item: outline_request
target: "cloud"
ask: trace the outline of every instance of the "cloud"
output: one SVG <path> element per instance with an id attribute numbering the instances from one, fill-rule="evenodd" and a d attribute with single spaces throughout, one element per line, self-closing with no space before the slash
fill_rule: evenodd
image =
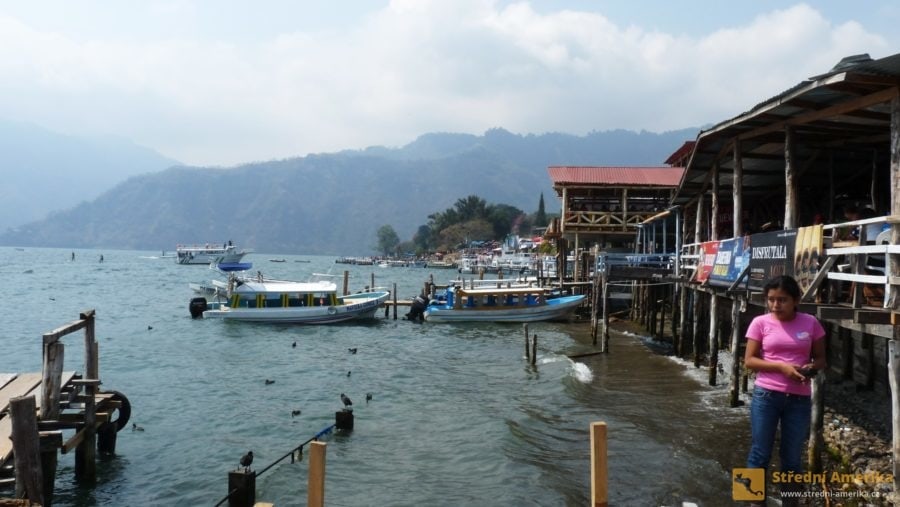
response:
<path id="1" fill-rule="evenodd" d="M 751 20 L 697 34 L 669 34 L 634 26 L 618 26 L 601 13 L 564 10 L 541 14 L 527 2 L 501 3 L 489 0 L 431 1 L 396 0 L 353 23 L 350 28 L 283 31 L 252 39 L 235 40 L 168 33 L 161 37 L 122 38 L 68 35 L 30 25 L 0 13 L 0 114 L 72 133 L 115 132 L 192 164 L 228 164 L 379 144 L 401 145 L 429 131 L 481 132 L 498 125 L 519 133 L 557 131 L 576 133 L 618 128 L 661 131 L 722 121 L 814 74 L 826 71 L 844 55 L 865 52 L 882 57 L 889 44 L 854 21 L 834 24 L 805 3 L 763 14 Z M 202 20 L 202 13 L 174 11 L 171 3 L 156 11 L 159 21 L 178 14 Z"/>

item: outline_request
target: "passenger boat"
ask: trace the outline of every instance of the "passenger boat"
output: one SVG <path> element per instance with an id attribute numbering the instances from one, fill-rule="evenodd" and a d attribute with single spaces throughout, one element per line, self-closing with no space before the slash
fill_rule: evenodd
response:
<path id="1" fill-rule="evenodd" d="M 487 288 L 483 287 L 468 289 L 452 286 L 447 289 L 446 300 L 429 305 L 424 312 L 425 321 L 442 322 L 531 322 L 555 320 L 568 320 L 577 307 L 581 305 L 586 296 L 582 295 L 550 297 L 550 291 L 537 287 L 515 287 Z"/>
<path id="2" fill-rule="evenodd" d="M 233 278 L 229 283 L 226 300 L 209 302 L 204 298 L 191 299 L 190 311 L 193 317 L 216 318 L 241 321 L 308 324 L 327 324 L 374 317 L 376 311 L 389 298 L 389 291 L 365 292 L 343 296 L 336 295 L 336 284 L 328 281 L 306 282 L 272 281 L 254 281 L 238 280 Z"/>
<path id="3" fill-rule="evenodd" d="M 177 264 L 202 264 L 207 265 L 211 263 L 239 263 L 248 252 L 243 250 L 240 251 L 230 242 L 219 247 L 215 245 L 177 245 L 175 260 Z"/>

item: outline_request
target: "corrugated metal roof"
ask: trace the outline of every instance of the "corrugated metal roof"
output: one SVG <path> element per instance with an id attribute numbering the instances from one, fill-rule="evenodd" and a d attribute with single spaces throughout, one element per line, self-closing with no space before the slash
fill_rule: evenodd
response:
<path id="1" fill-rule="evenodd" d="M 685 168 L 679 167 L 616 167 L 594 166 L 550 166 L 548 172 L 554 186 L 561 184 L 577 184 L 645 186 L 677 187 L 680 183 Z"/>

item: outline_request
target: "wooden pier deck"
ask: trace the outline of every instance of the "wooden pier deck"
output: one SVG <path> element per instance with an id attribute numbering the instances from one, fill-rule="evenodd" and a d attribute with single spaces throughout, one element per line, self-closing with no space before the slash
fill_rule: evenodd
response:
<path id="1" fill-rule="evenodd" d="M 58 456 L 75 450 L 75 478 L 81 482 L 92 483 L 96 481 L 96 453 L 115 454 L 116 432 L 124 427 L 130 416 L 130 404 L 125 396 L 115 391 L 101 392 L 98 363 L 98 345 L 94 337 L 94 311 L 90 310 L 79 315 L 79 319 L 43 335 L 43 371 L 36 373 L 0 373 L 0 486 L 16 485 L 16 496 L 39 504 L 50 505 L 52 501 Z M 60 338 L 84 329 L 85 361 L 83 375 L 70 371 L 63 371 L 64 346 Z M 112 420 L 113 412 L 118 412 L 118 419 Z"/>

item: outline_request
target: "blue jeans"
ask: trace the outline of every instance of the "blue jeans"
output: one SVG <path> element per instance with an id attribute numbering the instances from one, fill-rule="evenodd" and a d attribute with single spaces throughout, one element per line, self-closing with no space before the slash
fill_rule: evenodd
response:
<path id="1" fill-rule="evenodd" d="M 776 431 L 780 422 L 781 430 L 780 451 L 781 471 L 789 471 L 802 472 L 802 459 L 803 449 L 808 437 L 811 414 L 811 397 L 788 394 L 755 386 L 750 411 L 752 443 L 747 462 L 748 468 L 761 468 L 768 469 L 774 444 Z"/>

